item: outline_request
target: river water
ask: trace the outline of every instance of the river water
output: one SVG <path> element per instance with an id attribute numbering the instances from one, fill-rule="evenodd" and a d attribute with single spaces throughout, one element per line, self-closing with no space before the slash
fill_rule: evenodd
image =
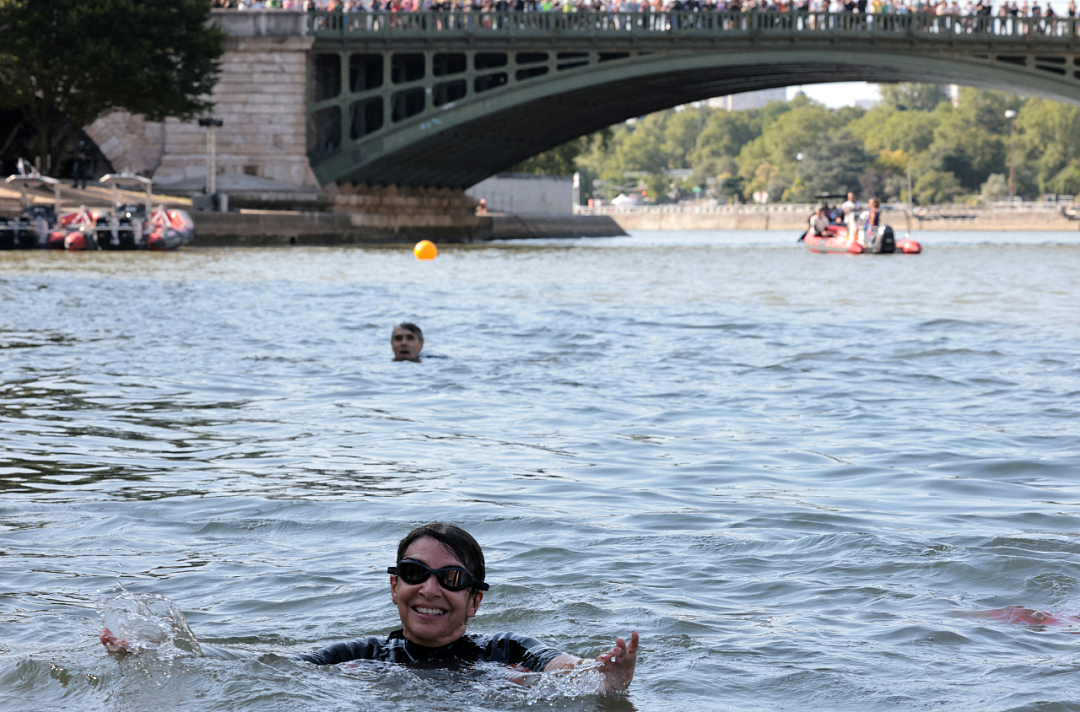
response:
<path id="1" fill-rule="evenodd" d="M 1080 613 L 1080 237 L 1071 233 L 921 233 L 923 255 L 859 256 L 808 254 L 786 233 L 636 233 L 628 238 L 447 246 L 433 263 L 417 262 L 406 248 L 191 249 L 177 254 L 0 253 L 0 710 L 534 710 L 1080 710 L 1080 627 L 1018 625 L 955 615 L 1014 604 L 1060 613 Z M 577 655 L 595 656 L 635 628 L 642 639 L 637 675 L 628 695 L 609 699 L 553 680 L 527 691 L 478 674 L 375 666 L 321 669 L 289 661 L 287 655 L 397 627 L 386 575 L 398 539 L 415 524 L 439 519 L 459 523 L 485 546 L 491 587 L 472 630 L 524 632 Z M 164 595 L 182 610 L 201 644 L 233 655 L 110 658 L 97 641 L 103 600 L 122 591 Z M 390 362 L 389 332 L 402 319 L 424 326 L 428 359 L 419 364 Z"/>

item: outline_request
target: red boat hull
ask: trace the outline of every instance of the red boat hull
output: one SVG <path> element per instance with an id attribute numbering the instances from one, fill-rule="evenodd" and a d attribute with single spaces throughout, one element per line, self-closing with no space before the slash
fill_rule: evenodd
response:
<path id="1" fill-rule="evenodd" d="M 919 254 L 922 246 L 916 241 L 906 238 L 893 242 L 893 233 L 891 227 L 873 228 L 881 232 L 874 232 L 874 239 L 867 242 L 869 248 L 857 240 L 849 240 L 846 226 L 833 224 L 827 227 L 827 234 L 823 236 L 814 235 L 809 229 L 801 239 L 809 251 L 821 253 L 871 254 L 888 254 L 895 251 L 907 254 Z"/>

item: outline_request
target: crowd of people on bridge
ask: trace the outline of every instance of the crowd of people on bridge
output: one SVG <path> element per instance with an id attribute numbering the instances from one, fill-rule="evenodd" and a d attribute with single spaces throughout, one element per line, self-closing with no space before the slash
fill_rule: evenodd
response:
<path id="1" fill-rule="evenodd" d="M 212 0 L 216 9 L 360 12 L 472 11 L 479 12 L 613 12 L 722 11 L 732 12 L 775 11 L 841 12 L 906 14 L 925 13 L 938 15 L 1024 17 L 1059 17 L 1048 0 L 1041 6 L 1039 0 L 1010 0 L 1000 3 L 995 12 L 991 0 L 900 0 Z M 1064 14 L 1069 18 L 1076 18 L 1076 0 L 1069 0 Z"/>

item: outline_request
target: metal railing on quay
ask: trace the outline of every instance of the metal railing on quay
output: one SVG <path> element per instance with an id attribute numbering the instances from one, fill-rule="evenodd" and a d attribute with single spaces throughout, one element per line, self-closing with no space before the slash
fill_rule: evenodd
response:
<path id="1" fill-rule="evenodd" d="M 816 204 L 779 203 L 769 204 L 739 203 L 718 205 L 700 204 L 625 205 L 575 206 L 574 212 L 578 214 L 608 215 L 617 214 L 701 214 L 734 215 L 790 213 L 797 213 L 809 215 L 815 211 Z"/>
<path id="2" fill-rule="evenodd" d="M 315 37 L 442 36 L 489 34 L 511 36 L 562 35 L 572 37 L 678 34 L 698 36 L 751 34 L 755 36 L 828 36 L 900 38 L 921 37 L 951 40 L 1003 38 L 1073 41 L 1078 37 L 1078 20 L 1074 18 L 914 14 L 874 14 L 818 12 L 509 12 L 327 12 L 308 13 L 308 30 Z"/>

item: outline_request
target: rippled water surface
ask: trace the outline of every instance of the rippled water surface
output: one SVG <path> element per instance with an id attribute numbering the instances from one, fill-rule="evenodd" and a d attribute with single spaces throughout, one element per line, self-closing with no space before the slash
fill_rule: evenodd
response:
<path id="1" fill-rule="evenodd" d="M 435 262 L 419 263 L 404 249 L 191 250 L 176 254 L 0 253 L 0 710 L 897 710 L 1080 710 L 1080 627 L 1016 625 L 955 614 L 1014 604 L 1060 613 L 1080 613 L 1080 239 L 1072 234 L 922 234 L 924 255 L 861 257 L 808 254 L 786 233 L 639 233 L 627 238 L 446 247 Z M 554 683 L 529 691 L 476 674 L 379 666 L 322 669 L 291 662 L 286 655 L 397 627 L 385 572 L 397 541 L 411 526 L 439 518 L 469 529 L 486 549 L 491 587 L 472 629 L 525 632 L 579 656 L 595 656 L 633 628 L 643 636 L 637 676 L 627 696 L 609 699 Z M 97 641 L 103 599 L 130 590 L 175 600 L 202 643 L 237 655 L 110 658 Z M 402 319 L 424 326 L 428 358 L 421 364 L 390 362 L 389 330 Z"/>

